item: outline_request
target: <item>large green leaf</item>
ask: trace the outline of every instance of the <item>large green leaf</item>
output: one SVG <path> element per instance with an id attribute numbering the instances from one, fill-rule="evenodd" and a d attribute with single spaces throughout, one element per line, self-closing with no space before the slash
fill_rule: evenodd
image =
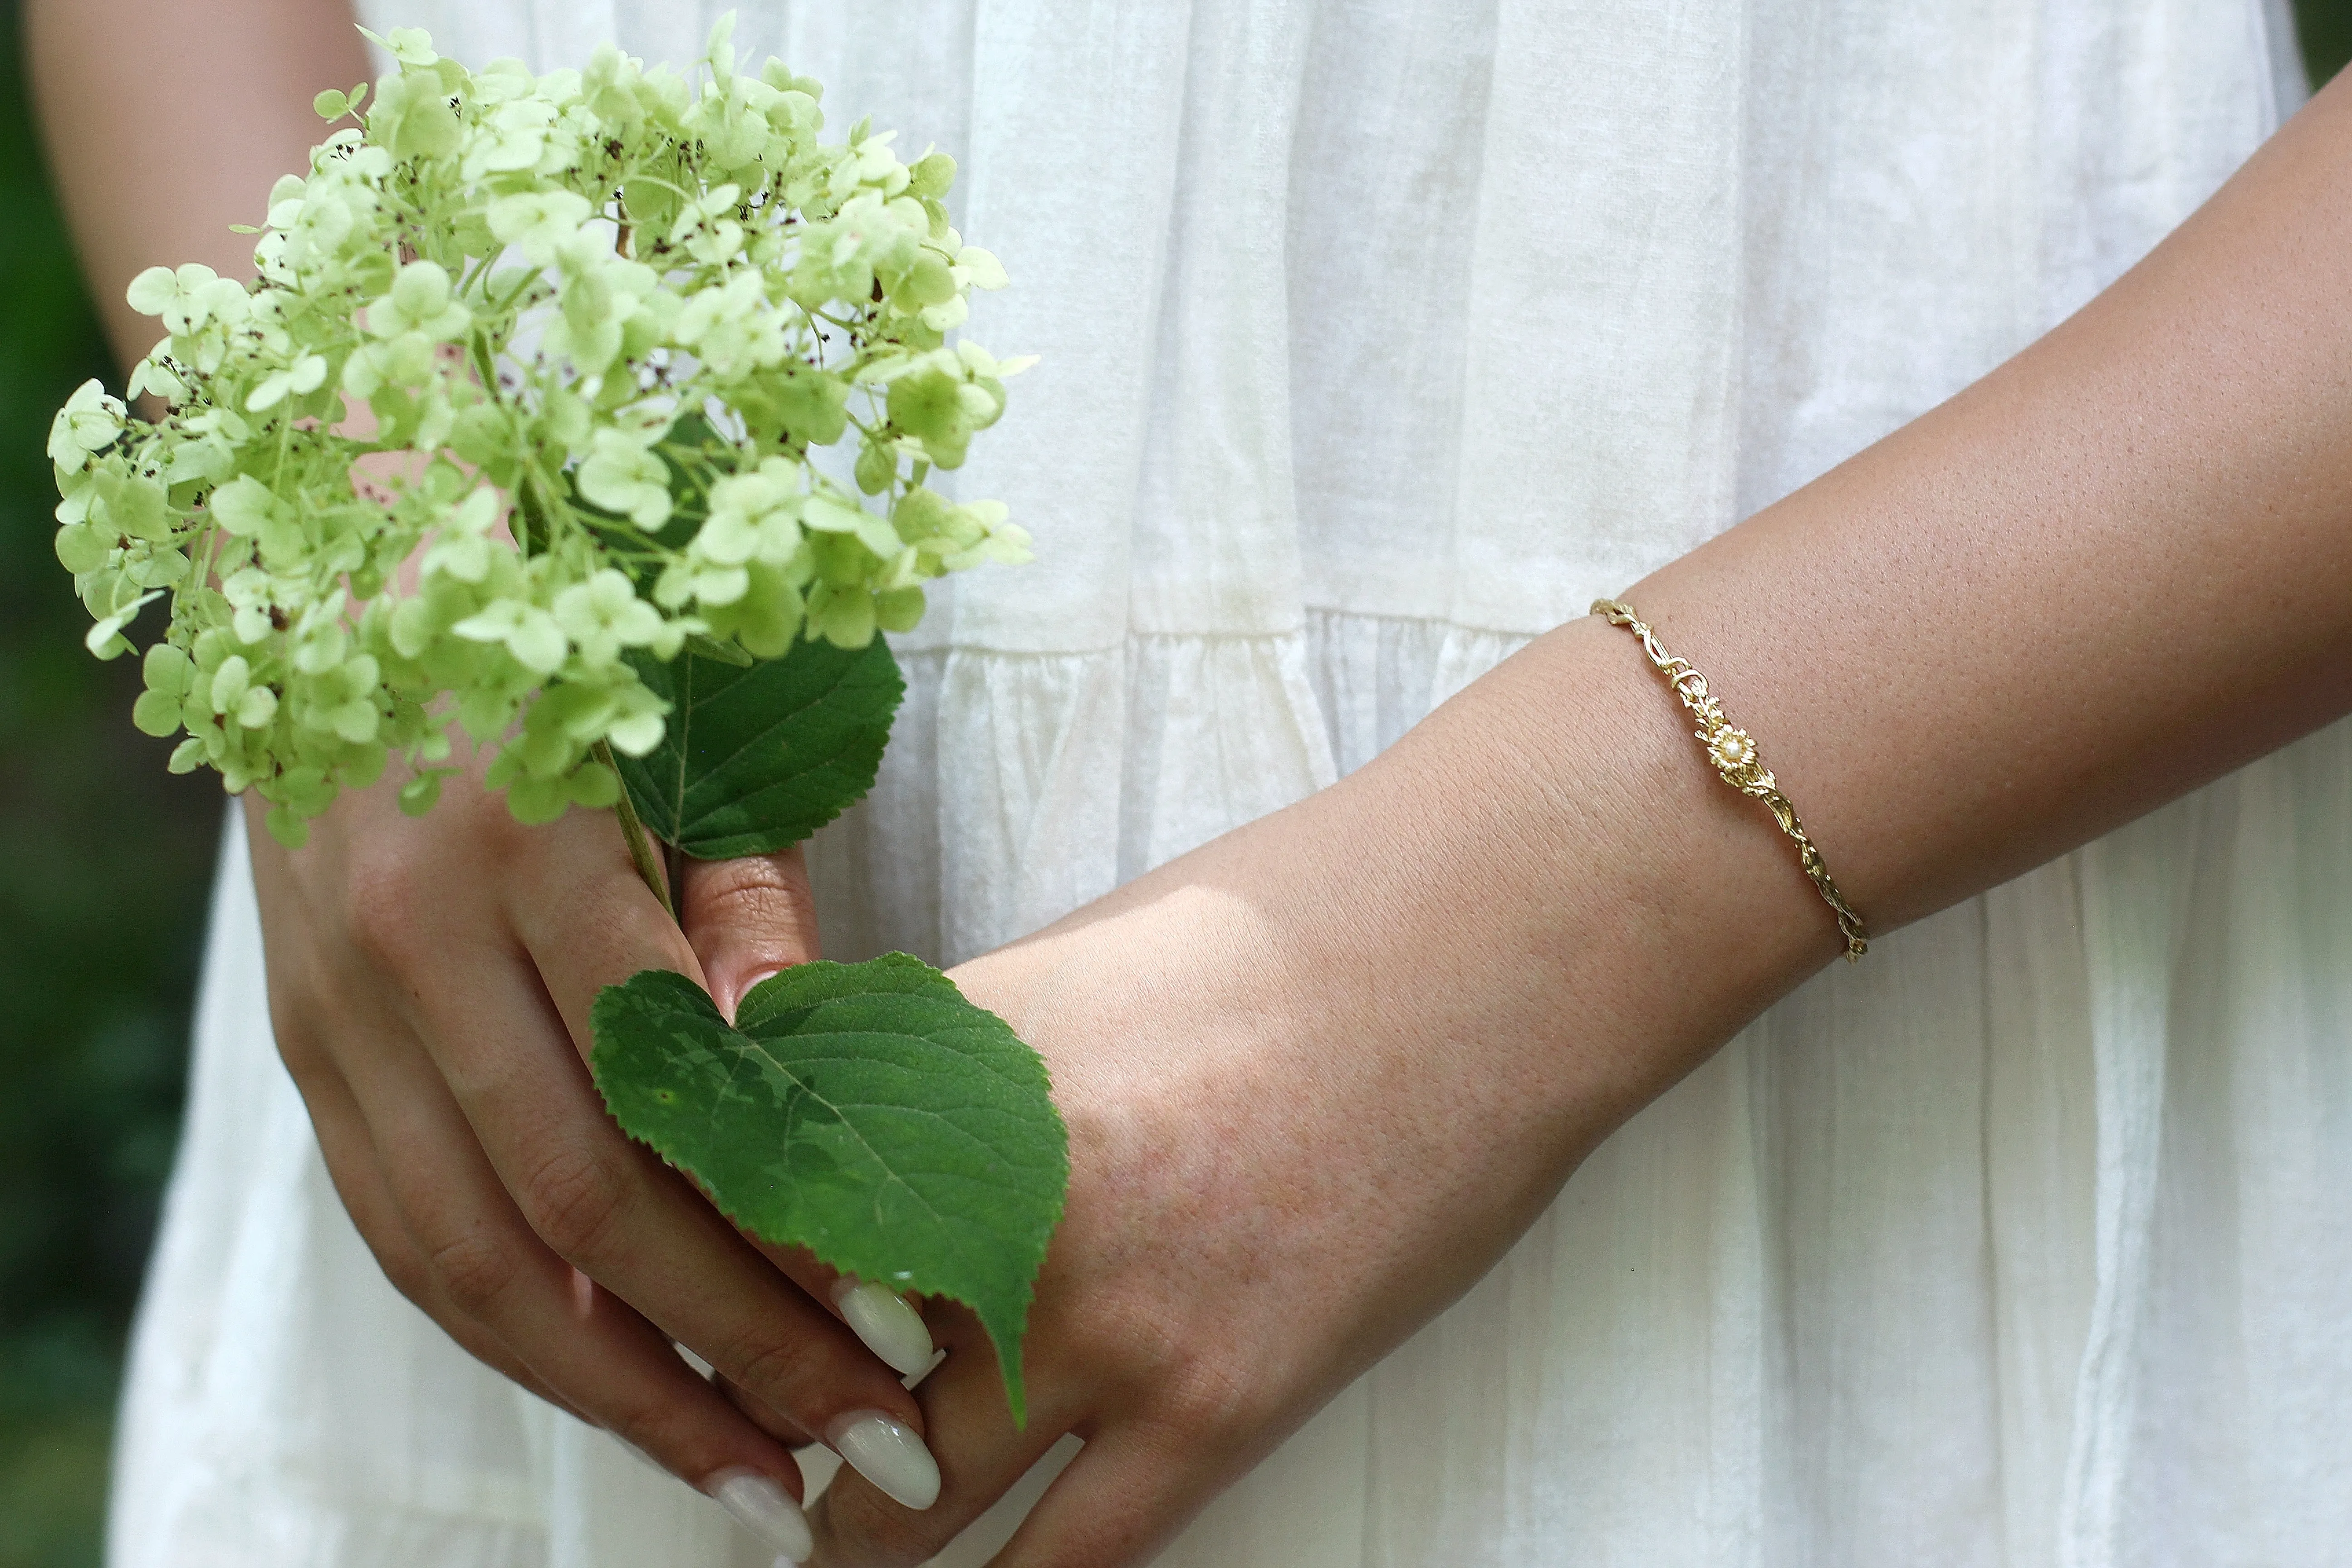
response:
<path id="1" fill-rule="evenodd" d="M 646 685 L 673 704 L 662 746 L 645 757 L 617 759 L 632 804 L 650 831 L 694 858 L 715 859 L 770 852 L 798 843 L 864 795 L 873 785 L 905 685 L 887 647 L 878 636 L 864 649 L 845 650 L 826 642 L 796 641 L 786 655 L 740 667 L 687 651 L 667 664 L 645 657 L 636 665 Z"/>
<path id="2" fill-rule="evenodd" d="M 734 1222 L 772 1243 L 804 1246 L 835 1268 L 920 1294 L 952 1298 L 972 1308 L 995 1344 L 1015 1421 L 1024 1418 L 1020 1350 L 1034 1279 L 1060 1213 L 1068 1173 L 1066 1138 L 1042 1060 L 998 1017 L 967 1001 L 949 977 L 916 958 L 897 952 L 862 963 L 812 963 L 782 971 L 748 993 L 730 1028 L 701 989 L 677 973 L 649 970 L 601 993 L 593 1007 L 595 1079 L 621 1127 L 699 1181 Z"/>

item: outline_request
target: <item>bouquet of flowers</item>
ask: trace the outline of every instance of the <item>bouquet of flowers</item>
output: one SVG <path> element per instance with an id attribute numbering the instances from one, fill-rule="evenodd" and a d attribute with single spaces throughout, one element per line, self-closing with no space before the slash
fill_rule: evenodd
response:
<path id="1" fill-rule="evenodd" d="M 376 87 L 321 92 L 315 107 L 336 130 L 270 193 L 250 286 L 193 265 L 141 273 L 129 300 L 167 331 L 129 381 L 166 408 L 152 424 L 89 382 L 58 413 L 49 444 L 61 497 L 57 550 L 92 616 L 91 651 L 115 658 L 143 607 L 168 597 L 169 625 L 145 653 L 136 725 L 180 740 L 172 767 L 209 766 L 268 803 L 268 830 L 291 846 L 340 794 L 396 769 L 404 809 L 432 808 L 462 731 L 520 821 L 611 807 L 649 887 L 669 906 L 655 839 L 700 859 L 763 853 L 798 842 L 871 788 L 904 686 L 882 633 L 916 625 L 929 580 L 986 562 L 1024 562 L 1029 540 L 997 502 L 954 500 L 931 485 L 1004 410 L 1007 380 L 1025 366 L 955 338 L 971 289 L 1004 287 L 1003 268 L 957 233 L 943 205 L 956 165 L 937 151 L 908 163 L 865 122 L 825 142 L 820 86 L 775 62 L 739 71 L 728 17 L 688 75 L 601 48 L 582 69 L 535 75 L 511 60 L 468 71 L 410 29 L 377 40 L 397 65 Z M 1016 1417 L 1026 1308 L 1067 1178 L 1066 1141 L 1038 1057 L 929 964 L 898 953 L 858 964 L 802 964 L 755 986 L 732 1024 L 683 975 L 647 971 L 598 997 L 592 1070 L 622 1127 L 695 1177 L 740 1226 L 865 1279 L 967 1302 L 992 1333 Z"/>

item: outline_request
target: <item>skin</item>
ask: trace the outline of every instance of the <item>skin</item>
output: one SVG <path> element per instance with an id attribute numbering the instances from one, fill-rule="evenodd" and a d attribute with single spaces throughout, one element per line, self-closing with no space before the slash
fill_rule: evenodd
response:
<path id="1" fill-rule="evenodd" d="M 1539 637 L 1341 784 L 1164 867 L 1035 937 L 962 967 L 957 978 L 1046 1056 L 1072 1133 L 1074 1182 L 1034 1309 L 1028 1431 L 1012 1432 L 981 1342 L 955 1312 L 931 1314 L 950 1358 L 921 1392 L 946 1486 L 939 1504 L 918 1516 L 845 1474 L 815 1510 L 823 1563 L 919 1563 L 1069 1430 L 1088 1441 L 996 1561 L 996 1568 L 1115 1568 L 1138 1563 L 1346 1384 L 1479 1279 L 1605 1135 L 1843 949 L 1832 919 L 1764 812 L 1718 782 L 1631 635 L 1588 617 Z M 1883 933 L 2000 882 L 2352 710 L 2352 331 L 2340 305 L 2352 276 L 2352 88 L 2339 79 L 2152 256 L 2079 314 L 1976 386 L 1623 594 L 1758 741 L 1851 900 Z"/>
<path id="2" fill-rule="evenodd" d="M 818 953 L 806 875 L 800 852 L 689 867 L 679 887 L 680 931 L 637 878 L 610 817 L 577 815 L 547 830 L 524 830 L 468 775 L 425 823 L 404 817 L 384 789 L 352 795 L 289 853 L 248 814 L 254 874 L 266 933 L 271 1012 L 279 1049 L 310 1109 L 337 1190 L 391 1281 L 475 1356 L 554 1403 L 625 1437 L 689 1482 L 751 1468 L 801 1493 L 788 1445 L 808 1442 L 839 1413 L 877 1408 L 921 1430 L 920 1408 L 827 1305 L 830 1274 L 802 1258 L 761 1255 L 682 1178 L 625 1138 L 608 1119 L 583 1066 L 595 992 L 646 967 L 674 968 L 707 984 L 727 1010 L 761 976 Z M 318 85 L 368 80 L 373 69 L 341 0 L 31 0 L 26 14 L 36 98 L 60 192 L 118 353 L 128 363 L 146 352 L 157 329 L 121 300 L 127 279 L 158 258 L 201 260 L 227 276 L 250 276 L 250 239 L 230 233 L 281 173 L 300 169 L 324 128 L 309 105 Z M 237 110 L 156 137 L 148 120 L 116 110 L 171 79 L 200 79 Z M 706 1383 L 673 1352 L 672 1340 L 693 1346 L 720 1374 Z"/>
<path id="3" fill-rule="evenodd" d="M 1179 859 L 957 976 L 1046 1056 L 1072 1135 L 1073 1186 L 1032 1316 L 1029 1428 L 1012 1431 L 985 1341 L 960 1311 L 928 1314 L 950 1359 L 900 1411 L 919 1406 L 944 1475 L 940 1503 L 916 1514 L 845 1471 L 814 1513 L 826 1563 L 913 1563 L 932 1553 L 1066 1430 L 1088 1443 L 998 1560 L 1002 1568 L 1113 1568 L 1136 1563 L 1355 1375 L 1473 1284 L 1610 1131 L 1841 950 L 1833 922 L 1769 819 L 1711 776 L 1679 710 L 1624 632 L 1585 618 L 1537 639 L 1345 782 Z M 2352 95 L 2326 90 L 2197 216 L 2087 310 L 1981 384 L 1624 594 L 1756 737 L 1851 900 L 1882 933 L 1999 882 L 2352 710 L 2352 333 L 2339 308 L 2352 262 Z M 444 1321 L 478 1352 L 601 1418 L 612 1407 L 693 1428 L 665 1461 L 736 1443 L 694 1384 L 655 1386 L 651 1322 L 690 1343 L 765 1310 L 740 1247 L 642 1164 L 635 1244 L 569 1231 L 526 1173 L 530 1159 L 599 1163 L 571 1035 L 593 983 L 667 961 L 740 995 L 739 974 L 809 949 L 804 906 L 779 864 L 758 913 L 718 928 L 688 919 L 692 952 L 657 931 L 602 816 L 524 831 L 464 793 L 420 824 L 354 796 L 300 856 L 257 855 L 280 1028 L 298 1074 L 349 1089 L 311 1098 L 339 1181 L 381 1258 L 438 1201 L 520 1214 L 494 1244 L 558 1283 L 530 1237 L 612 1289 L 590 1299 L 594 1342 L 549 1348 L 547 1289 L 509 1321 L 467 1290 Z M 102 294 L 151 254 L 205 255 L 140 216 L 110 251 L 103 213 L 84 222 Z M 67 183 L 143 214 L 147 174 L 86 150 L 61 155 Z M 73 79 L 56 43 L 68 6 L 37 5 L 37 60 Z M 427 1199 L 394 1189 L 394 1166 L 431 1170 Z M 55 140 L 80 134 L 69 98 L 52 93 Z M 736 1403 L 786 1431 L 758 1385 Z M 239 81 L 259 68 L 226 47 L 216 68 Z M 300 60 L 302 83 L 356 77 Z"/>

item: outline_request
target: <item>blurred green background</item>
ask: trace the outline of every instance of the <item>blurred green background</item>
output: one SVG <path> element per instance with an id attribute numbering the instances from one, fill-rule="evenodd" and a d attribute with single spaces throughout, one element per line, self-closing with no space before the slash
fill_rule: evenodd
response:
<path id="1" fill-rule="evenodd" d="M 172 778 L 163 766 L 169 745 L 137 734 L 126 720 L 138 680 L 132 660 L 99 665 L 80 649 L 86 622 L 50 552 L 52 490 L 43 447 L 51 414 L 71 387 L 95 374 L 116 383 L 44 179 L 23 89 L 16 0 L 0 3 L 0 1568 L 83 1568 L 99 1561 L 106 1456 L 121 1351 L 176 1131 L 194 973 L 222 798 L 212 777 Z M 2352 0 L 2302 0 L 2296 8 L 2313 79 L 2326 81 L 2352 54 Z"/>
<path id="2" fill-rule="evenodd" d="M 50 550 L 52 490 L 44 445 L 58 400 L 92 374 L 115 381 L 47 189 L 23 91 L 16 3 L 0 3 L 0 1568 L 75 1568 L 98 1563 L 107 1450 L 121 1345 L 175 1137 L 194 971 L 222 796 L 215 781 L 171 777 L 162 766 L 169 748 L 134 731 L 124 718 L 139 678 L 131 659 L 100 665 L 81 650 L 78 605 Z"/>

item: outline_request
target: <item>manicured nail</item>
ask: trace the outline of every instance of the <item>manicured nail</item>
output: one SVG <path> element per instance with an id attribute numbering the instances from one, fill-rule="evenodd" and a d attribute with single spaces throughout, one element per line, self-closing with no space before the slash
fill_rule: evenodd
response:
<path id="1" fill-rule="evenodd" d="M 900 1380 L 903 1386 L 911 1392 L 919 1386 L 948 1358 L 948 1351 L 943 1346 L 934 1351 L 932 1354 L 918 1370 L 904 1376 Z"/>
<path id="2" fill-rule="evenodd" d="M 803 1510 L 775 1480 L 754 1470 L 737 1468 L 720 1472 L 706 1484 L 706 1489 L 731 1517 L 760 1539 L 763 1545 L 796 1564 L 813 1555 L 814 1538 Z"/>
<path id="3" fill-rule="evenodd" d="M 864 1343 L 903 1377 L 927 1368 L 933 1356 L 933 1341 L 920 1315 L 900 1296 L 877 1282 L 862 1282 L 843 1276 L 833 1287 L 832 1297 L 845 1321 Z"/>
<path id="4" fill-rule="evenodd" d="M 919 1433 L 878 1410 L 858 1410 L 835 1416 L 827 1427 L 827 1443 L 860 1475 L 903 1506 L 919 1510 L 928 1509 L 938 1498 L 941 1480 L 936 1461 Z"/>

